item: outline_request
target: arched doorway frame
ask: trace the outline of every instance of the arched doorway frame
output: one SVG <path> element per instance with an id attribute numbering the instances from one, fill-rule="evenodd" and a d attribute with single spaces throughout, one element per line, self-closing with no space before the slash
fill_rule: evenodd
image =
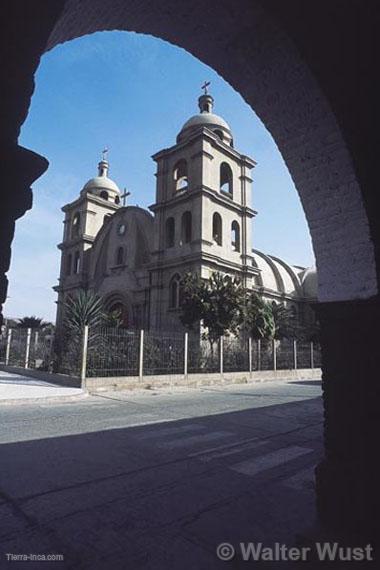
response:
<path id="1" fill-rule="evenodd" d="M 117 30 L 131 31 L 153 35 L 185 49 L 213 68 L 239 92 L 260 118 L 275 140 L 291 174 L 301 200 L 310 231 L 318 270 L 319 300 L 326 302 L 369 298 L 378 292 L 373 244 L 370 239 L 369 226 L 354 166 L 333 111 L 307 65 L 301 58 L 290 39 L 257 0 L 250 3 L 250 19 L 257 24 L 248 36 L 248 28 L 232 40 L 230 34 L 221 34 L 222 29 L 233 30 L 241 19 L 239 13 L 227 9 L 228 2 L 221 2 L 217 13 L 207 10 L 200 1 L 191 5 L 166 2 L 166 9 L 143 0 L 137 7 L 135 2 L 111 0 L 104 12 L 102 0 L 69 0 L 54 28 L 47 43 L 47 51 L 58 44 L 96 31 Z M 203 25 L 199 25 L 199 13 L 203 14 Z"/>

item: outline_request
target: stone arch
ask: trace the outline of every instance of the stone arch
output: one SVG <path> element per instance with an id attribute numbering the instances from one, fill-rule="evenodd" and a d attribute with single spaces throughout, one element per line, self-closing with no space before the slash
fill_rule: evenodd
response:
<path id="1" fill-rule="evenodd" d="M 367 298 L 378 293 L 374 252 L 370 238 L 368 221 L 352 159 L 333 111 L 311 71 L 286 33 L 259 0 L 249 2 L 249 14 L 242 34 L 240 9 L 230 10 L 228 2 L 223 1 L 205 10 L 200 0 L 179 6 L 174 0 L 166 2 L 165 11 L 145 0 L 139 2 L 110 0 L 104 12 L 102 0 L 68 0 L 47 42 L 48 50 L 60 43 L 97 31 L 122 30 L 146 33 L 161 38 L 181 47 L 215 69 L 239 92 L 255 111 L 274 138 L 291 174 L 299 194 L 310 230 L 319 276 L 319 300 L 326 301 Z M 240 29 L 240 33 L 233 38 L 222 30 Z M 199 26 L 199 13 L 203 15 Z"/>
<path id="2" fill-rule="evenodd" d="M 111 313 L 117 310 L 120 314 L 122 325 L 124 328 L 128 328 L 132 326 L 132 309 L 130 301 L 126 298 L 125 294 L 115 291 L 106 295 L 103 300 L 104 309 L 107 313 Z"/>
<path id="3" fill-rule="evenodd" d="M 287 3 L 274 0 L 219 0 L 205 5 L 202 1 L 153 3 L 148 0 L 108 0 L 106 11 L 102 0 L 64 0 L 26 12 L 31 18 L 22 18 L 26 33 L 20 33 L 17 17 L 8 18 L 6 34 L 10 29 L 8 50 L 14 57 L 5 56 L 5 76 L 9 77 L 4 98 L 4 135 L 9 186 L 13 187 L 12 203 L 4 216 L 0 284 L 0 302 L 5 301 L 7 282 L 4 274 L 8 270 L 15 220 L 31 207 L 30 185 L 47 169 L 47 160 L 16 145 L 20 127 L 26 116 L 33 85 L 33 73 L 43 49 L 82 35 L 103 30 L 126 30 L 150 34 L 182 47 L 216 70 L 235 88 L 256 112 L 272 135 L 288 167 L 300 196 L 310 229 L 318 269 L 320 301 L 327 301 L 319 306 L 324 346 L 325 399 L 331 404 L 325 406 L 325 443 L 329 458 L 318 470 L 318 506 L 324 505 L 324 518 L 331 518 L 336 527 L 367 528 L 367 537 L 376 536 L 373 506 L 379 498 L 377 479 L 366 474 L 375 474 L 376 460 L 378 391 L 376 354 L 379 307 L 378 293 L 374 246 L 380 268 L 378 210 L 376 188 L 377 181 L 376 154 L 368 141 L 379 130 L 373 110 L 377 102 L 372 59 L 363 31 L 371 24 L 377 25 L 372 2 L 368 2 L 364 11 L 359 1 L 349 2 L 340 16 L 341 2 L 324 2 L 322 11 L 318 3 L 291 2 Z M 345 67 L 345 80 L 331 79 L 339 67 L 342 61 Z M 351 45 L 358 47 L 358 38 L 366 45 L 355 53 L 349 50 Z M 321 26 L 329 33 L 316 41 Z M 374 26 L 366 36 L 377 41 Z M 286 29 L 303 51 L 299 53 Z M 361 79 L 360 89 L 350 86 Z M 370 237 L 368 218 L 371 222 L 373 244 Z M 357 66 L 352 66 L 352 55 L 356 57 Z M 368 201 L 366 213 L 362 197 Z M 363 183 L 359 188 L 358 172 Z M 308 43 L 308 35 L 316 44 Z M 307 19 L 305 9 L 312 17 Z"/>

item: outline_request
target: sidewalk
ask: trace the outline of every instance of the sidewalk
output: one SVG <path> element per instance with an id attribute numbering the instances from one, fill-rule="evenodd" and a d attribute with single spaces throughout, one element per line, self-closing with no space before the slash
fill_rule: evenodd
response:
<path id="1" fill-rule="evenodd" d="M 86 396 L 86 392 L 79 388 L 63 387 L 35 378 L 29 377 L 0 370 L 0 405 L 7 404 L 36 403 L 38 401 L 49 401 L 53 400 L 66 401 Z"/>

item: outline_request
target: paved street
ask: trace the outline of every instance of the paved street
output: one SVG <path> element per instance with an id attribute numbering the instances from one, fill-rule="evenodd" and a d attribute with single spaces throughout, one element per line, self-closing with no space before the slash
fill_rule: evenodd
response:
<path id="1" fill-rule="evenodd" d="M 113 392 L 66 403 L 0 406 L 1 439 L 0 456 L 0 568 L 9 568 L 158 569 L 211 570 L 221 568 L 246 568 L 251 565 L 238 554 L 228 563 L 215 556 L 218 544 L 228 542 L 236 547 L 243 541 L 284 542 L 291 545 L 297 533 L 312 525 L 314 515 L 313 470 L 322 453 L 321 431 L 322 425 L 320 383 L 315 380 L 222 386 L 185 390 L 179 388 L 133 392 Z M 7 562 L 7 554 L 63 554 L 64 562 Z"/>

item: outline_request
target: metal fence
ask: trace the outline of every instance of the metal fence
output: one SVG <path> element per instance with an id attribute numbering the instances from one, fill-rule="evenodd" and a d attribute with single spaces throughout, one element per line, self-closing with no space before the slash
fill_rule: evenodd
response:
<path id="1" fill-rule="evenodd" d="M 16 328 L 14 329 L 9 329 L 0 335 L 0 362 L 12 366 L 16 366 L 26 368 L 48 370 L 51 365 L 53 357 L 53 334 L 49 331 L 37 329 Z"/>
<path id="2" fill-rule="evenodd" d="M 213 343 L 198 337 L 177 333 L 160 333 L 112 328 L 89 329 L 85 327 L 84 335 L 57 337 L 54 341 L 51 333 L 39 330 L 25 329 L 10 329 L 0 337 L 0 362 L 10 365 L 45 370 L 50 370 L 78 377 L 105 377 L 166 375 L 200 373 L 217 373 L 316 368 L 321 367 L 321 353 L 319 345 L 315 343 L 285 339 L 281 340 L 257 340 L 243 336 L 235 337 L 223 337 Z"/>

